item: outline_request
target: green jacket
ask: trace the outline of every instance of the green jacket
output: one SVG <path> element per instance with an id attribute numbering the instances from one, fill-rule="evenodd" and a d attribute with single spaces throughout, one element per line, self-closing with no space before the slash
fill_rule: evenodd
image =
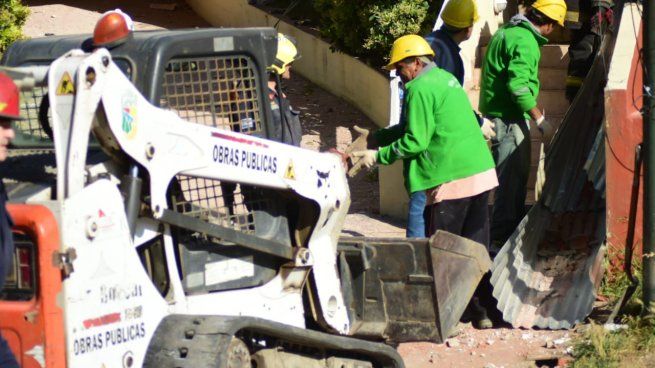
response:
<path id="1" fill-rule="evenodd" d="M 527 111 L 537 106 L 537 101 L 540 85 L 538 77 L 538 68 L 541 55 L 540 47 L 549 41 L 538 32 L 528 20 L 522 15 L 517 15 L 511 19 L 509 23 L 498 30 L 491 39 L 486 52 L 482 73 L 482 81 L 479 105 L 479 109 L 484 115 L 511 120 L 529 119 Z"/>
<path id="2" fill-rule="evenodd" d="M 406 84 L 405 100 L 403 108 L 405 115 L 404 123 L 389 128 L 378 130 L 375 135 L 380 147 L 377 156 L 379 164 L 390 164 L 399 159 L 404 160 L 404 179 L 407 190 L 411 193 L 435 187 L 446 182 L 471 176 L 495 167 L 493 159 L 481 132 L 475 115 L 465 92 L 453 75 L 436 67 L 433 63 L 428 65 L 420 75 Z"/>

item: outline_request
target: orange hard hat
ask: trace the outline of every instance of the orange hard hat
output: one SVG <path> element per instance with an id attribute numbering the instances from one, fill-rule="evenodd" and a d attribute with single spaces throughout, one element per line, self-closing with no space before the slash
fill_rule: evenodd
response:
<path id="1" fill-rule="evenodd" d="M 134 29 L 132 19 L 126 14 L 119 9 L 105 12 L 96 24 L 93 35 L 93 43 L 95 47 L 106 47 L 108 48 L 120 45 L 128 39 Z"/>
<path id="2" fill-rule="evenodd" d="M 0 72 L 0 118 L 15 120 L 24 120 L 20 115 L 19 98 L 19 92 L 17 86 L 9 76 L 4 73 Z"/>

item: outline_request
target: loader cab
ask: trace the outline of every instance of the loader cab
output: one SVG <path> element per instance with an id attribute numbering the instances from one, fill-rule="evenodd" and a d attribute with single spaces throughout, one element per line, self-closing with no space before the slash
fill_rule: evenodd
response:
<path id="1" fill-rule="evenodd" d="M 151 104 L 173 110 L 184 119 L 201 124 L 223 128 L 276 140 L 271 134 L 273 130 L 264 86 L 267 80 L 266 67 L 272 63 L 276 49 L 276 35 L 274 29 L 260 28 L 246 29 L 209 29 L 135 32 L 130 40 L 110 50 L 113 60 Z M 93 51 L 91 35 L 55 36 L 15 42 L 4 54 L 0 64 L 9 67 L 22 67 L 38 65 L 47 65 L 68 51 L 78 49 L 88 52 Z M 46 122 L 47 114 L 40 110 L 47 87 L 43 86 L 22 96 L 23 112 L 29 118 L 29 122 L 17 128 L 17 148 L 29 147 L 40 148 L 51 147 L 51 139 Z"/>
<path id="2" fill-rule="evenodd" d="M 276 50 L 276 31 L 268 28 L 245 29 L 207 29 L 135 32 L 129 40 L 111 50 L 113 60 L 147 100 L 153 105 L 172 110 L 182 118 L 195 123 L 239 132 L 274 140 L 281 139 L 273 135 L 272 119 L 265 86 L 267 81 L 266 66 L 273 62 Z M 29 199 L 54 199 L 56 168 L 47 85 L 42 84 L 29 91 L 23 91 L 21 98 L 21 115 L 28 118 L 14 125 L 16 136 L 10 158 L 0 168 L 0 176 L 7 181 L 10 200 L 24 202 Z M 86 52 L 93 52 L 92 35 L 46 37 L 15 42 L 3 55 L 0 65 L 10 67 L 48 66 L 57 58 L 74 49 L 81 49 Z M 87 165 L 98 164 L 108 159 L 92 136 L 87 157 Z M 173 196 L 178 203 L 180 196 Z"/>

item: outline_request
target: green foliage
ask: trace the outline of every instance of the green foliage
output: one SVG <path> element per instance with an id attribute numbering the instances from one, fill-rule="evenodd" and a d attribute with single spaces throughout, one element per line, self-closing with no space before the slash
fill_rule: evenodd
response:
<path id="1" fill-rule="evenodd" d="M 655 366 L 655 317 L 639 317 L 643 309 L 641 281 L 642 271 L 642 261 L 636 256 L 633 261 L 633 274 L 638 281 L 639 285 L 624 309 L 625 315 L 622 321 L 627 328 L 612 332 L 608 331 L 601 325 L 592 322 L 581 336 L 574 341 L 574 361 L 570 366 L 574 368 L 584 368 L 601 367 L 606 368 L 623 367 L 638 368 Z M 624 272 L 617 270 L 606 275 L 600 287 L 599 293 L 607 297 L 613 304 L 618 302 L 630 284 Z"/>
<path id="2" fill-rule="evenodd" d="M 315 9 L 321 16 L 321 34 L 330 40 L 336 49 L 360 58 L 375 66 L 380 66 L 386 64 L 393 41 L 398 37 L 409 34 L 415 34 L 424 35 L 430 32 L 438 14 L 442 1 L 406 0 L 362 0 L 358 1 L 346 0 L 314 0 Z"/>
<path id="3" fill-rule="evenodd" d="M 29 8 L 22 4 L 21 0 L 0 0 L 0 53 L 4 52 L 9 45 L 15 41 L 24 38 L 22 31 L 22 28 L 25 23 L 30 12 Z"/>
<path id="4" fill-rule="evenodd" d="M 642 368 L 655 366 L 655 321 L 651 318 L 628 317 L 623 321 L 627 324 L 627 328 L 613 332 L 607 331 L 603 326 L 592 323 L 584 334 L 575 341 L 573 354 L 575 361 L 571 364 L 571 368 L 589 368 L 604 367 L 608 368 L 621 367 Z"/>
<path id="5" fill-rule="evenodd" d="M 630 282 L 623 271 L 618 269 L 613 272 L 606 272 L 605 276 L 599 288 L 599 294 L 608 298 L 613 304 L 618 302 L 630 284 Z M 642 306 L 641 296 L 642 294 L 642 262 L 636 255 L 633 260 L 632 271 L 633 276 L 637 279 L 638 285 L 631 297 L 627 302 L 623 312 L 630 314 L 636 314 L 640 313 Z M 609 263 L 606 259 L 605 269 L 608 270 L 610 267 Z"/>

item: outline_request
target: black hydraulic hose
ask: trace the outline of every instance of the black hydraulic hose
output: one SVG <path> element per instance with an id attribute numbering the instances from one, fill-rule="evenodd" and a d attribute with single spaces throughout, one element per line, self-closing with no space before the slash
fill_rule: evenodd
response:
<path id="1" fill-rule="evenodd" d="M 288 108 L 288 106 L 283 106 L 282 102 L 283 98 L 283 92 L 281 86 L 281 79 L 279 74 L 275 73 L 276 83 L 276 88 L 277 98 L 282 125 L 281 130 L 281 136 L 280 141 L 285 143 L 285 127 L 287 128 L 292 142 L 294 138 L 290 123 L 287 118 L 286 111 L 283 111 L 283 108 Z"/>
<path id="2" fill-rule="evenodd" d="M 655 116 L 652 111 L 655 104 L 653 96 L 655 89 L 655 46 L 655 4 L 651 1 L 644 1 L 644 25 L 643 29 L 645 62 L 643 66 L 644 76 L 644 115 L 643 119 L 644 133 L 644 189 L 643 234 L 643 292 L 644 314 L 655 314 L 655 269 L 655 221 Z"/>
<path id="3" fill-rule="evenodd" d="M 641 154 L 642 146 L 640 143 L 635 150 L 635 163 L 632 187 L 631 199 L 628 226 L 628 230 L 626 238 L 626 244 L 624 266 L 624 270 L 631 284 L 636 285 L 638 281 L 632 273 L 632 257 L 634 246 L 634 242 L 638 204 L 638 200 L 639 196 L 641 171 L 643 159 Z"/>
<path id="4" fill-rule="evenodd" d="M 134 236 L 136 228 L 136 221 L 139 214 L 141 202 L 141 198 L 142 180 L 139 176 L 139 168 L 136 164 L 132 164 L 128 174 L 124 175 L 121 182 L 121 191 L 124 197 L 126 216 L 131 236 Z"/>
<path id="5" fill-rule="evenodd" d="M 633 178 L 628 223 L 624 254 L 624 262 L 623 269 L 630 283 L 617 303 L 607 320 L 607 323 L 613 323 L 615 319 L 621 312 L 636 290 L 638 285 L 638 281 L 634 276 L 632 272 L 632 266 L 634 246 L 634 241 L 637 215 L 640 184 L 641 170 L 643 158 L 641 153 L 642 145 L 640 144 L 635 147 L 634 168 L 634 174 Z"/>

